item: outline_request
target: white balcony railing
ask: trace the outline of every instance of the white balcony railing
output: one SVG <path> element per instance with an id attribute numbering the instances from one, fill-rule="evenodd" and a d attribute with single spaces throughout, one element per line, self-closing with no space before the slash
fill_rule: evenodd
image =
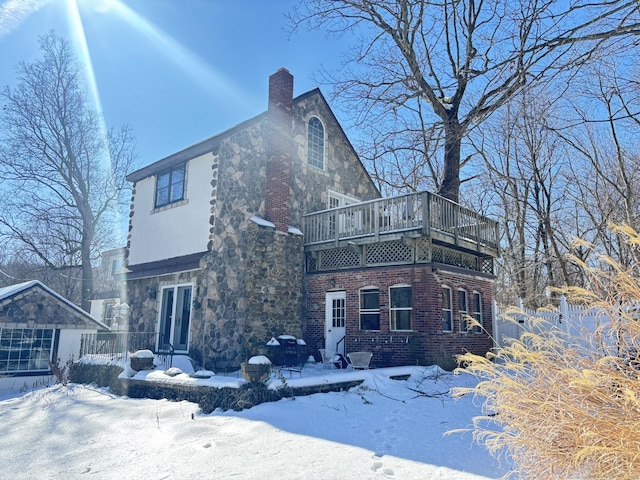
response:
<path id="1" fill-rule="evenodd" d="M 437 236 L 439 240 L 458 246 L 464 242 L 466 246 L 473 245 L 475 249 L 498 253 L 499 231 L 497 222 L 438 195 L 428 192 L 420 192 L 395 197 L 383 198 L 305 215 L 303 219 L 303 229 L 306 246 L 310 246 L 362 239 L 373 241 L 396 234 L 413 232 L 422 236 Z"/>

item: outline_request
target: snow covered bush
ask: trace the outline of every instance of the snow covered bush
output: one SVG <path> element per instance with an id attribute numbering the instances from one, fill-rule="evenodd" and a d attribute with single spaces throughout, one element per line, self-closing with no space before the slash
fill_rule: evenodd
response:
<path id="1" fill-rule="evenodd" d="M 71 366 L 75 363 L 72 355 L 66 362 L 65 364 L 61 365 L 61 361 L 59 357 L 56 357 L 55 361 L 49 363 L 50 371 L 54 376 L 56 380 L 56 384 L 67 385 L 70 380 L 70 372 Z"/>
<path id="2" fill-rule="evenodd" d="M 239 411 L 250 408 L 258 404 L 280 400 L 283 396 L 281 392 L 269 388 L 265 385 L 261 383 L 248 383 L 239 388 L 223 388 L 210 391 L 201 397 L 198 404 L 203 413 L 208 414 L 219 408 L 224 411 L 229 410 Z"/>
<path id="3" fill-rule="evenodd" d="M 573 260 L 588 274 L 590 289 L 569 288 L 563 291 L 574 303 L 582 302 L 599 315 L 599 326 L 593 330 L 585 330 L 569 335 L 535 318 L 528 318 L 534 327 L 519 339 L 485 357 L 468 354 L 458 357 L 462 369 L 483 378 L 475 388 L 456 390 L 457 395 L 472 393 L 485 399 L 484 408 L 485 416 L 474 419 L 474 434 L 496 457 L 506 453 L 515 463 L 515 473 L 521 478 L 564 479 L 569 478 L 609 479 L 636 479 L 640 468 L 640 370 L 638 360 L 640 340 L 640 264 L 636 261 L 631 268 L 624 268 L 610 258 L 602 256 L 598 268 Z M 624 227 L 614 227 L 614 233 L 624 236 L 639 256 L 640 236 L 634 230 Z M 513 321 L 524 313 L 513 309 Z"/>

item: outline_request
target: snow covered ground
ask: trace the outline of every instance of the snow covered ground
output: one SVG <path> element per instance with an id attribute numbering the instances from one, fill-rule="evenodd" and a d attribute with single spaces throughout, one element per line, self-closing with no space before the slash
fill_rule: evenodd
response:
<path id="1" fill-rule="evenodd" d="M 366 379 L 363 384 L 346 392 L 323 393 L 262 404 L 241 412 L 215 412 L 205 416 L 194 403 L 122 398 L 102 389 L 78 385 L 51 387 L 5 397 L 0 402 L 0 477 L 9 479 L 113 479 L 183 479 L 198 478 L 279 479 L 434 479 L 438 480 L 498 478 L 507 472 L 481 446 L 474 444 L 470 433 L 443 436 L 448 430 L 469 427 L 473 416 L 480 414 L 479 404 L 470 398 L 453 400 L 447 392 L 452 386 L 472 385 L 476 380 L 467 375 L 433 374 L 438 370 L 411 366 L 412 376 L 408 381 L 391 380 L 387 369 L 343 373 L 337 371 L 308 373 L 286 380 L 291 383 L 322 382 L 340 375 L 358 375 Z"/>

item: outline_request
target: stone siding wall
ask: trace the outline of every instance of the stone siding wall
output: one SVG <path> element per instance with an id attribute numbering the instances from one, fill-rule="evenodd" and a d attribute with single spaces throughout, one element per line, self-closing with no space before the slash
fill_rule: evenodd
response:
<path id="1" fill-rule="evenodd" d="M 0 307 L 0 326 L 7 328 L 86 328 L 87 322 L 76 312 L 51 295 L 38 288 L 33 288 L 20 293 Z"/>
<path id="2" fill-rule="evenodd" d="M 219 149 L 216 163 L 213 168 L 209 252 L 204 258 L 206 275 L 204 284 L 203 331 L 202 353 L 211 369 L 238 367 L 247 357 L 244 341 L 244 333 L 246 326 L 248 296 L 246 284 L 249 237 L 250 217 L 263 215 L 266 171 L 266 159 L 264 143 L 265 120 L 240 131 L 222 142 Z"/>
<path id="3" fill-rule="evenodd" d="M 313 355 L 318 355 L 317 348 L 324 348 L 325 296 L 327 291 L 346 291 L 346 351 L 373 351 L 372 366 L 409 365 L 415 364 L 426 365 L 435 363 L 451 369 L 455 364 L 455 355 L 468 351 L 482 355 L 493 346 L 489 336 L 492 332 L 491 308 L 493 280 L 460 273 L 437 270 L 432 265 L 408 265 L 309 274 L 306 278 L 307 294 L 307 324 L 305 338 Z M 460 332 L 457 323 L 454 332 L 442 332 L 442 317 L 441 288 L 443 284 L 453 288 L 454 319 L 458 316 L 456 292 L 457 288 L 464 288 L 470 295 L 473 290 L 482 292 L 483 325 L 488 333 L 474 333 Z M 412 332 L 390 330 L 389 297 L 389 287 L 396 285 L 412 285 Z M 380 331 L 361 331 L 359 324 L 359 290 L 367 286 L 377 287 L 380 291 Z"/>
<path id="4" fill-rule="evenodd" d="M 333 114 L 327 107 L 320 94 L 307 96 L 295 103 L 293 132 L 294 140 L 294 152 L 291 171 L 291 195 L 290 224 L 300 227 L 303 214 L 324 210 L 328 208 L 328 198 L 327 193 L 329 189 L 363 201 L 374 199 L 380 196 L 341 128 L 334 120 Z M 311 116 L 317 116 L 322 122 L 325 129 L 325 169 L 321 170 L 307 164 L 307 129 L 308 121 Z"/>
<path id="5" fill-rule="evenodd" d="M 284 334 L 292 335 L 298 338 L 302 337 L 303 306 L 304 260 L 302 236 L 286 234 L 267 228 L 257 226 L 251 231 L 248 249 L 247 281 L 246 286 L 248 294 L 247 322 L 245 329 L 245 348 L 248 356 L 268 353 L 265 343 L 271 338 Z"/>

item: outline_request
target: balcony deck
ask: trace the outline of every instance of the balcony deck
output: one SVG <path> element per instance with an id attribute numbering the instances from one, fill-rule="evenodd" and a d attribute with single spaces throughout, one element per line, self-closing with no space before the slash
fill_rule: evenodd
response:
<path id="1" fill-rule="evenodd" d="M 499 256 L 499 226 L 497 222 L 438 195 L 428 192 L 421 192 L 374 200 L 308 214 L 303 217 L 303 227 L 305 247 L 308 251 L 312 251 L 351 245 L 358 245 L 395 240 L 405 237 L 413 238 L 428 237 L 435 243 L 495 258 Z"/>

